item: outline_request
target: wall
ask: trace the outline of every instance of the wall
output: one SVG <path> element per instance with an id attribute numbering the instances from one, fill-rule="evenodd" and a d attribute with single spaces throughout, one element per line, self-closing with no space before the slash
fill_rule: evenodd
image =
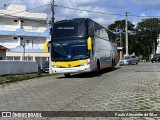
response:
<path id="1" fill-rule="evenodd" d="M 15 36 L 0 36 L 0 43 L 1 45 L 6 47 L 10 49 L 10 48 L 14 48 L 19 45 L 18 40 L 19 39 L 14 39 Z"/>
<path id="2" fill-rule="evenodd" d="M 45 32 L 46 29 L 47 31 L 46 24 L 45 22 L 47 21 L 40 21 L 40 20 L 36 22 L 37 21 L 33 21 L 24 19 L 22 23 L 21 22 L 22 26 L 22 29 L 23 27 L 24 31 L 29 32 Z"/>
<path id="3" fill-rule="evenodd" d="M 18 22 L 14 22 L 14 17 L 13 19 L 9 18 L 5 18 L 1 17 L 0 20 L 0 26 L 1 30 L 11 31 L 15 31 L 18 27 Z"/>
<path id="4" fill-rule="evenodd" d="M 38 64 L 34 61 L 0 61 L 0 69 L 1 67 L 0 71 L 0 75 L 9 74 L 22 74 L 27 73 L 38 72 Z"/>
<path id="5" fill-rule="evenodd" d="M 43 38 L 39 37 L 23 37 L 23 40 L 20 42 L 25 42 L 26 44 L 25 48 L 28 49 L 43 49 L 44 45 L 45 41 L 46 43 L 46 38 L 44 37 L 45 38 L 41 37 Z"/>
<path id="6" fill-rule="evenodd" d="M 14 18 L 5 18 L 1 17 L 0 20 L 0 27 L 2 31 L 16 31 L 18 29 L 22 29 L 27 32 L 45 32 L 47 30 L 46 25 L 46 21 L 42 20 L 35 21 L 33 20 L 21 19 L 21 20 Z"/>
<path id="7" fill-rule="evenodd" d="M 26 44 L 25 48 L 28 49 L 43 49 L 44 44 L 46 40 L 46 38 L 44 37 L 29 37 L 25 36 L 24 38 L 24 36 L 19 38 L 19 35 L 18 37 L 16 36 L 0 36 L 0 45 L 2 45 L 10 49 L 12 48 L 16 48 L 16 47 L 21 45 L 22 42 L 25 42 Z M 23 38 L 23 40 L 20 40 L 20 38 Z"/>

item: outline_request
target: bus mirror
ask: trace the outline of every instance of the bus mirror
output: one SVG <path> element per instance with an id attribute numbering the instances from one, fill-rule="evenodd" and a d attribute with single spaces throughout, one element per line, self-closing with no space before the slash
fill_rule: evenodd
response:
<path id="1" fill-rule="evenodd" d="M 50 41 L 46 41 L 44 44 L 44 48 L 43 49 L 44 53 L 47 53 L 48 49 L 48 48 Z"/>
<path id="2" fill-rule="evenodd" d="M 92 40 L 90 36 L 87 40 L 87 44 L 88 50 L 92 50 Z"/>

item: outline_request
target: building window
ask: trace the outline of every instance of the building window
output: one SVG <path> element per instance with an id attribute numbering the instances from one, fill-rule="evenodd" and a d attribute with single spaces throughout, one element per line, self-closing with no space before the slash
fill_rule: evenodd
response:
<path id="1" fill-rule="evenodd" d="M 7 57 L 7 60 L 13 60 L 13 57 Z"/>
<path id="2" fill-rule="evenodd" d="M 19 22 L 16 20 L 14 20 L 14 22 Z"/>
<path id="3" fill-rule="evenodd" d="M 18 60 L 19 62 L 20 58 L 21 57 L 14 57 L 14 60 Z"/>
<path id="4" fill-rule="evenodd" d="M 3 60 L 2 56 L 1 58 L 0 56 L 0 60 Z"/>
<path id="5" fill-rule="evenodd" d="M 22 19 L 21 22 L 24 22 Z"/>
<path id="6" fill-rule="evenodd" d="M 17 39 L 17 37 L 14 37 L 14 39 Z"/>
<path id="7" fill-rule="evenodd" d="M 25 56 L 24 60 L 29 61 L 33 61 L 33 57 L 27 56 Z"/>
<path id="8" fill-rule="evenodd" d="M 28 61 L 33 61 L 33 57 L 28 57 Z"/>
<path id="9" fill-rule="evenodd" d="M 27 57 L 24 57 L 24 60 L 27 61 Z"/>

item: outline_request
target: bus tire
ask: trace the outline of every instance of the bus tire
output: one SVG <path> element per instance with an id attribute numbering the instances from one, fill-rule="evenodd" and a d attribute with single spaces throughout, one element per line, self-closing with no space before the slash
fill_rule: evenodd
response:
<path id="1" fill-rule="evenodd" d="M 115 60 L 112 60 L 111 71 L 115 70 Z"/>
<path id="2" fill-rule="evenodd" d="M 96 74 L 99 74 L 100 72 L 100 63 L 98 59 L 97 63 Z"/>
<path id="3" fill-rule="evenodd" d="M 65 78 L 69 78 L 70 76 L 70 74 L 64 74 L 65 76 Z"/>

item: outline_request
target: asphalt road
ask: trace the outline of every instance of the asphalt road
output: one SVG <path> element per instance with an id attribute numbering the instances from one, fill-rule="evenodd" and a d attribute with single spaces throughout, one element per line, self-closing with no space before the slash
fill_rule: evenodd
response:
<path id="1" fill-rule="evenodd" d="M 121 66 L 117 66 L 116 70 L 112 71 L 104 70 L 97 76 L 89 73 L 74 75 L 71 76 L 71 78 L 66 78 L 62 75 L 58 75 L 54 76 L 40 78 L 2 85 L 0 87 L 0 111 L 136 111 L 140 110 L 143 111 L 147 111 L 160 110 L 160 63 L 140 63 L 139 65 Z M 140 118 L 136 117 L 126 118 L 117 118 L 113 117 L 107 118 L 103 117 L 85 118 L 77 118 L 70 118 L 9 118 L 0 118 L 0 120 L 33 120 L 82 120 L 110 120 L 114 119 L 119 120 L 132 120 L 136 119 L 151 120 L 158 120 L 158 117 L 146 118 Z"/>

